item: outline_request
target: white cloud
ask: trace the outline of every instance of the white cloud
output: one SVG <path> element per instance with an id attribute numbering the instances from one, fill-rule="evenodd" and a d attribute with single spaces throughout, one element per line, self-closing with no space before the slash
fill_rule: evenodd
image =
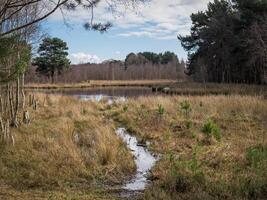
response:
<path id="1" fill-rule="evenodd" d="M 77 52 L 79 53 L 72 53 L 70 56 L 70 57 L 72 64 L 76 64 L 93 63 L 99 63 L 103 61 L 96 55 L 93 55 L 82 52 Z"/>
<path id="2" fill-rule="evenodd" d="M 94 18 L 101 22 L 105 22 L 108 21 L 112 22 L 115 28 L 119 28 L 120 33 L 117 34 L 117 36 L 124 37 L 147 37 L 159 39 L 166 39 L 173 38 L 175 39 L 178 34 L 184 35 L 189 33 L 190 28 L 191 24 L 190 15 L 195 12 L 206 9 L 207 3 L 211 0 L 151 0 L 150 3 L 140 4 L 136 10 L 129 9 L 125 11 L 125 7 L 121 6 L 117 6 L 117 13 L 107 12 L 107 0 L 105 1 L 103 0 L 98 6 L 95 10 L 95 16 Z M 87 10 L 81 9 L 69 15 L 70 21 L 78 21 L 82 23 L 90 20 L 90 12 Z M 59 12 L 51 17 L 55 19 L 60 19 L 60 14 Z"/>
<path id="3" fill-rule="evenodd" d="M 116 55 L 120 55 L 122 53 L 120 51 L 116 51 L 115 53 Z"/>

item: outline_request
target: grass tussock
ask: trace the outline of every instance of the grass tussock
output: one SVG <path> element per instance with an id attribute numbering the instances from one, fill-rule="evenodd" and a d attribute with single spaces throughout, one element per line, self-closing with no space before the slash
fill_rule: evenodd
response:
<path id="1" fill-rule="evenodd" d="M 137 135 L 140 140 L 149 140 L 151 143 L 150 149 L 162 155 L 161 159 L 153 169 L 151 179 L 154 181 L 151 187 L 146 190 L 144 199 L 265 199 L 267 192 L 267 159 L 266 154 L 267 142 L 266 138 L 267 122 L 267 105 L 266 101 L 263 97 L 235 96 L 188 96 L 179 97 L 141 97 L 137 99 L 129 99 L 125 104 L 112 106 L 107 114 L 120 123 L 124 124 L 129 130 Z"/>
<path id="2" fill-rule="evenodd" d="M 123 179 L 136 169 L 132 157 L 121 140 L 116 135 L 113 123 L 105 119 L 97 112 L 95 103 L 89 102 L 82 102 L 73 98 L 54 95 L 50 95 L 38 94 L 39 105 L 37 111 L 30 111 L 31 115 L 31 121 L 30 125 L 23 125 L 18 129 L 11 130 L 15 136 L 15 146 L 1 144 L 0 149 L 0 189 L 7 187 L 4 191 L 10 191 L 27 190 L 32 189 L 48 191 L 61 190 L 68 188 L 76 188 L 75 191 L 85 187 L 102 187 L 106 184 L 114 184 L 121 183 Z M 88 199 L 91 194 L 84 194 Z M 61 192 L 54 195 L 61 195 Z"/>

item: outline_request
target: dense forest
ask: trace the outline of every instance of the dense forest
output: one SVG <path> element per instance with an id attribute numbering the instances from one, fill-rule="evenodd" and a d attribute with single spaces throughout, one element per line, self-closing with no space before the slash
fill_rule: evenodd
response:
<path id="1" fill-rule="evenodd" d="M 127 55 L 125 61 L 113 60 L 108 60 L 103 62 L 99 64 L 89 63 L 85 64 L 73 65 L 67 70 L 63 73 L 55 73 L 55 82 L 62 82 L 66 83 L 71 82 L 78 82 L 92 80 L 138 80 L 151 79 L 149 80 L 158 79 L 184 80 L 189 77 L 187 77 L 184 72 L 185 70 L 185 63 L 182 59 L 180 62 L 178 58 L 173 52 L 167 52 L 158 54 L 150 52 L 145 52 L 141 53 L 136 53 L 138 54 L 131 53 Z M 42 83 L 51 81 L 51 77 L 42 75 L 36 71 L 36 67 L 31 67 L 28 72 L 26 78 L 26 82 L 38 82 Z"/>
<path id="2" fill-rule="evenodd" d="M 191 19 L 193 24 L 190 35 L 185 37 L 179 36 L 182 45 L 188 52 L 188 74 L 193 76 L 195 80 L 204 81 L 224 83 L 250 83 L 261 84 L 267 82 L 267 0 L 216 0 L 208 5 L 208 9 L 204 12 L 199 12 L 191 15 Z"/>

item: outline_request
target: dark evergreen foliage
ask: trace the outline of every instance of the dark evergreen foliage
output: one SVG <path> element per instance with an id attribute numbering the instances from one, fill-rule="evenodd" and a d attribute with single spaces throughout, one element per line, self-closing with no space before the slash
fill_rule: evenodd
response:
<path id="1" fill-rule="evenodd" d="M 254 83 L 259 84 L 266 83 L 267 63 L 267 0 L 234 0 L 230 1 L 226 0 L 216 0 L 208 5 L 208 9 L 204 12 L 199 12 L 191 15 L 192 25 L 190 36 L 177 36 L 185 50 L 188 51 L 188 74 L 194 76 L 197 80 L 213 82 L 236 83 Z"/>
<path id="2" fill-rule="evenodd" d="M 35 58 L 33 64 L 37 66 L 36 70 L 38 73 L 52 78 L 52 82 L 54 82 L 54 76 L 57 72 L 57 74 L 61 74 L 65 69 L 69 68 L 70 64 L 70 62 L 68 58 L 67 59 L 68 54 L 67 49 L 68 51 L 67 43 L 58 38 L 45 38 L 40 46 L 38 50 L 39 55 L 40 56 Z"/>

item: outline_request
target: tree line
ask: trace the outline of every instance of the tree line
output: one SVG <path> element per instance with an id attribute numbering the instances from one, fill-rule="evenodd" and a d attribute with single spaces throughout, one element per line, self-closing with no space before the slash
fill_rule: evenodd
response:
<path id="1" fill-rule="evenodd" d="M 192 25 L 191 30 L 191 34 L 187 36 L 178 36 L 184 49 L 188 52 L 188 66 L 187 73 L 193 76 L 195 80 L 223 83 L 249 83 L 260 84 L 267 83 L 267 0 L 215 0 L 208 4 L 208 9 L 191 15 Z"/>
<path id="2" fill-rule="evenodd" d="M 69 83 L 93 80 L 139 80 L 150 79 L 148 80 L 158 79 L 185 80 L 186 76 L 184 72 L 185 68 L 185 63 L 182 59 L 180 62 L 178 58 L 173 52 L 167 52 L 158 54 L 151 52 L 145 52 L 143 53 L 139 53 L 137 54 L 131 53 L 127 55 L 124 61 L 115 60 L 111 60 L 105 61 L 99 64 L 89 63 L 85 64 L 73 65 L 69 68 L 63 67 L 55 68 L 56 65 L 52 64 L 52 66 L 49 65 L 51 59 L 41 57 L 41 61 L 42 60 L 46 61 L 46 66 L 42 63 L 36 66 L 31 67 L 28 71 L 26 78 L 26 82 L 38 82 L 36 83 L 54 82 L 52 81 L 59 82 Z M 53 70 L 53 77 L 51 77 L 51 70 Z M 36 60 L 40 60 L 40 57 L 34 59 Z M 66 69 L 63 72 L 62 69 Z M 55 60 L 60 60 L 59 58 Z M 50 39 L 51 41 L 54 39 Z M 157 57 L 157 59 L 153 59 Z"/>
<path id="3" fill-rule="evenodd" d="M 24 80 L 32 61 L 32 45 L 36 40 L 39 30 L 41 21 L 45 19 L 59 9 L 65 15 L 68 11 L 77 12 L 78 8 L 88 11 L 88 16 L 92 18 L 84 23 L 84 28 L 88 30 L 93 30 L 101 32 L 104 32 L 111 27 L 111 23 L 107 22 L 99 23 L 94 23 L 94 11 L 101 2 L 104 2 L 109 8 L 106 12 L 116 12 L 117 6 L 132 7 L 134 8 L 139 3 L 143 3 L 148 0 L 127 0 L 123 1 L 119 0 L 88 0 L 84 1 L 78 0 L 7 0 L 1 0 L 0 3 L 0 143 L 4 142 L 7 143 L 12 142 L 14 145 L 14 137 L 10 131 L 10 127 L 17 128 L 22 122 L 26 124 L 30 122 L 29 117 L 29 106 L 33 106 L 35 110 L 37 107 L 37 100 L 31 95 L 27 98 L 24 89 Z M 68 60 L 62 59 L 65 63 L 57 63 L 58 56 L 66 55 L 65 49 L 63 43 L 62 50 L 63 54 L 60 54 L 56 51 L 52 51 L 54 56 L 51 55 L 50 59 L 51 63 L 56 63 L 57 68 L 67 65 Z M 35 61 L 41 67 L 38 69 L 44 73 L 49 73 L 52 77 L 55 72 L 53 67 L 47 71 L 41 66 L 44 60 L 40 59 Z M 42 48 L 40 47 L 39 52 L 41 56 L 42 53 Z M 26 104 L 26 99 L 30 99 L 28 104 Z M 63 70 L 57 70 L 57 73 L 61 72 Z M 54 48 L 42 46 L 45 48 Z"/>
<path id="4" fill-rule="evenodd" d="M 158 53 L 150 52 L 141 52 L 136 54 L 132 53 L 128 54 L 126 57 L 125 61 L 126 65 L 135 64 L 141 64 L 150 62 L 153 64 L 167 64 L 171 62 L 177 62 L 178 60 L 178 58 L 176 54 L 172 52 L 168 51 L 165 51 L 167 52 L 156 54 Z"/>

